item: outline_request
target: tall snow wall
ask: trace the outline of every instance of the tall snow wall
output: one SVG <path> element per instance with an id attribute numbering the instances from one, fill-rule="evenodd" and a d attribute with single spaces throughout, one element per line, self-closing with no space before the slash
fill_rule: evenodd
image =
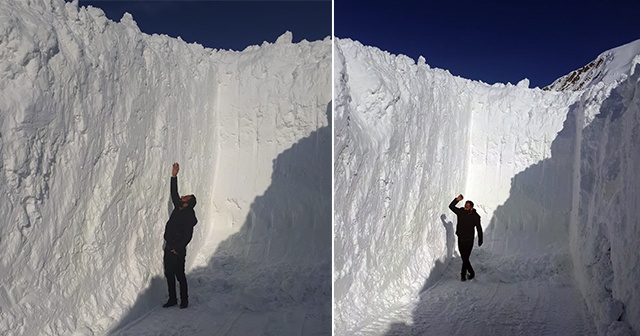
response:
<path id="1" fill-rule="evenodd" d="M 347 40 L 337 40 L 335 46 L 334 83 L 335 87 L 334 200 L 334 266 L 335 328 L 337 334 L 344 334 L 395 304 L 406 302 L 417 293 L 436 264 L 443 265 L 447 257 L 447 247 L 452 254 L 452 241 L 447 242 L 446 234 L 451 216 L 445 208 L 458 193 L 463 192 L 467 176 L 468 137 L 471 108 L 467 92 L 469 82 L 452 76 L 445 71 L 429 69 L 423 62 L 417 66 L 407 57 L 394 55 Z M 440 218 L 444 213 L 447 217 L 444 221 Z"/>
<path id="2" fill-rule="evenodd" d="M 198 196 L 197 223 L 187 258 L 187 271 L 206 266 L 213 254 L 225 254 L 260 265 L 281 265 L 300 278 L 310 269 L 327 296 L 330 291 L 331 228 L 330 183 L 330 126 L 327 118 L 331 95 L 331 40 L 291 44 L 291 33 L 284 34 L 273 44 L 249 47 L 241 52 L 213 50 L 164 36 L 142 34 L 128 13 L 117 24 L 107 19 L 101 10 L 59 0 L 1 1 L 0 9 L 0 192 L 5 200 L 0 205 L 0 248 L 3 252 L 0 268 L 0 334 L 100 334 L 109 331 L 129 309 L 154 277 L 162 277 L 162 234 L 171 209 L 168 192 L 171 163 L 180 161 L 179 192 Z M 287 285 L 299 291 L 312 290 L 292 277 Z M 330 313 L 330 299 L 314 298 Z M 278 182 L 277 194 L 293 196 L 280 202 L 272 191 Z"/>
<path id="3" fill-rule="evenodd" d="M 568 255 L 573 262 L 576 281 L 601 333 L 625 330 L 637 320 L 637 290 L 632 279 L 638 277 L 638 256 L 629 245 L 640 237 L 632 213 L 624 214 L 637 203 L 636 179 L 631 172 L 638 163 L 633 157 L 640 113 L 636 100 L 637 79 L 629 78 L 623 93 L 612 90 L 629 69 L 618 62 L 604 62 L 597 81 L 589 83 L 591 90 L 559 92 L 528 88 L 528 82 L 488 85 L 455 77 L 442 70 L 429 68 L 421 57 L 417 64 L 403 56 L 397 56 L 347 40 L 337 40 L 336 45 L 335 92 L 335 271 L 334 275 L 337 334 L 349 334 L 395 305 L 405 304 L 414 296 L 431 285 L 455 249 L 452 228 L 453 215 L 446 206 L 459 192 L 475 202 L 485 230 L 485 248 L 521 259 L 545 255 Z M 596 133 L 589 131 L 591 140 L 585 142 L 584 133 L 593 118 L 586 118 L 585 101 L 594 115 L 603 106 L 612 106 L 628 120 L 619 124 L 624 130 L 609 128 Z M 601 217 L 625 218 L 623 222 L 596 220 L 593 206 L 612 207 L 600 190 L 585 190 L 584 184 L 604 184 L 622 201 Z M 608 175 L 590 158 L 594 156 L 614 156 Z M 606 136 L 619 140 L 608 143 L 626 143 L 619 149 L 606 151 L 597 140 Z M 618 268 L 604 267 L 596 271 L 592 265 L 596 260 L 605 264 L 617 260 Z M 617 248 L 605 242 L 603 230 L 618 238 Z M 550 269 L 572 267 L 553 257 Z M 601 151 L 597 155 L 584 152 L 594 144 Z M 615 176 L 617 189 L 603 181 Z M 635 54 L 626 50 L 626 59 Z"/>
<path id="4" fill-rule="evenodd" d="M 576 278 L 588 306 L 593 313 L 600 334 L 617 335 L 640 334 L 640 288 L 637 283 L 640 276 L 640 255 L 637 250 L 640 239 L 640 219 L 635 212 L 640 202 L 640 181 L 637 173 L 640 166 L 640 55 L 640 40 L 604 53 L 613 67 L 619 64 L 625 65 L 623 72 L 612 83 L 597 83 L 587 88 L 583 96 L 573 107 L 578 119 L 578 131 L 576 135 L 579 154 L 575 164 L 574 186 L 572 198 L 571 227 L 572 233 L 571 248 L 573 253 Z"/>

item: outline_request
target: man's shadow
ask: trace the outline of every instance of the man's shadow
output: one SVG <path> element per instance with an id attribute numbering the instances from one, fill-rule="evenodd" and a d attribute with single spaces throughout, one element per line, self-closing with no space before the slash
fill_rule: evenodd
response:
<path id="1" fill-rule="evenodd" d="M 445 229 L 446 235 L 446 242 L 447 252 L 446 257 L 444 262 L 439 259 L 435 261 L 435 263 L 428 277 L 425 281 L 419 293 L 421 293 L 427 290 L 431 287 L 435 285 L 441 278 L 443 274 L 446 270 L 454 257 L 455 245 L 455 238 L 453 226 L 453 222 L 447 220 L 446 214 L 442 214 L 440 218 Z"/>
<path id="2" fill-rule="evenodd" d="M 455 246 L 455 238 L 453 226 L 453 222 L 447 220 L 446 214 L 442 214 L 440 218 L 444 227 L 445 227 L 446 233 L 447 259 L 451 259 L 453 257 Z"/>

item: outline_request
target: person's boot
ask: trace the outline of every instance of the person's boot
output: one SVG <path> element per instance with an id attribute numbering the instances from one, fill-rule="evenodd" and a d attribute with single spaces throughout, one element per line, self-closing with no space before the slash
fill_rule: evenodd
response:
<path id="1" fill-rule="evenodd" d="M 176 305 L 177 304 L 177 300 L 174 298 L 169 298 L 169 300 L 161 307 L 166 308 L 171 307 Z"/>
<path id="2" fill-rule="evenodd" d="M 183 309 L 188 307 L 188 289 L 186 277 L 184 275 L 180 277 L 179 276 L 180 290 L 180 308 Z"/>
<path id="3" fill-rule="evenodd" d="M 180 309 L 183 309 L 188 307 L 188 297 L 187 290 L 185 287 L 183 291 L 181 291 L 180 305 Z"/>
<path id="4" fill-rule="evenodd" d="M 469 272 L 468 280 L 472 280 L 475 276 L 475 272 L 471 271 L 472 272 Z"/>
<path id="5" fill-rule="evenodd" d="M 177 305 L 177 299 L 175 282 L 175 278 L 173 274 L 169 273 L 170 274 L 165 274 L 166 276 L 168 288 L 168 294 L 169 298 L 167 302 L 161 307 L 166 308 Z"/>
<path id="6" fill-rule="evenodd" d="M 464 281 L 462 282 L 466 281 L 466 275 L 465 273 L 461 273 L 461 281 Z"/>

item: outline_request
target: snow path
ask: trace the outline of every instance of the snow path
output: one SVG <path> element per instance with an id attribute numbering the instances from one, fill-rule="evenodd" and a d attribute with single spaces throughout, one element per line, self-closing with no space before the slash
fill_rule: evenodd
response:
<path id="1" fill-rule="evenodd" d="M 111 335 L 192 335 L 196 336 L 235 335 L 274 335 L 282 333 L 288 335 L 317 335 L 312 333 L 315 330 L 321 330 L 322 326 L 315 322 L 317 316 L 323 314 L 322 309 L 307 309 L 303 307 L 292 308 L 269 312 L 233 311 L 225 311 L 223 305 L 214 301 L 193 304 L 185 310 L 181 309 L 177 306 L 165 309 L 159 306 L 146 315 L 115 332 Z"/>
<path id="2" fill-rule="evenodd" d="M 522 255 L 508 256 L 494 253 L 486 248 L 474 246 L 471 261 L 478 275 L 472 281 L 460 282 L 459 275 L 461 262 L 458 255 L 450 261 L 445 271 L 435 284 L 425 289 L 413 303 L 395 308 L 382 317 L 368 323 L 353 335 L 571 335 L 589 335 L 596 334 L 595 327 L 588 319 L 587 308 L 578 290 L 572 282 L 570 272 L 570 254 L 550 254 L 534 257 Z"/>

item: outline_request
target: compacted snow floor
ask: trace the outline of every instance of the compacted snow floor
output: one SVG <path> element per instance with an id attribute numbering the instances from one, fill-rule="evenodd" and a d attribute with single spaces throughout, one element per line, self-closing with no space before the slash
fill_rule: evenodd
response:
<path id="1" fill-rule="evenodd" d="M 167 297 L 165 278 L 155 277 L 148 289 L 140 295 L 131 311 L 113 328 L 109 335 L 134 335 L 138 336 L 153 335 L 200 335 L 205 336 L 295 335 L 326 336 L 331 334 L 331 310 L 326 299 L 313 290 L 327 285 L 328 281 L 319 275 L 320 269 L 328 269 L 328 265 L 319 266 L 319 269 L 294 268 L 289 265 L 273 266 L 261 266 L 256 263 L 243 262 L 236 257 L 219 255 L 213 258 L 210 266 L 199 268 L 187 274 L 189 286 L 189 308 L 181 309 L 177 306 L 166 308 L 161 307 Z M 280 280 L 296 278 L 308 287 L 301 287 L 290 280 Z"/>
<path id="2" fill-rule="evenodd" d="M 476 243 L 471 259 L 476 273 L 476 279 L 460 282 L 460 271 L 461 261 L 457 253 L 449 262 L 441 276 L 425 280 L 425 287 L 413 303 L 390 310 L 387 314 L 365 324 L 355 335 L 528 335 L 596 335 L 596 328 L 588 319 L 587 308 L 577 288 L 573 285 L 571 277 L 571 260 L 568 252 L 554 251 L 529 254 L 497 253 L 485 246 L 478 248 Z"/>
<path id="3" fill-rule="evenodd" d="M 159 307 L 113 333 L 113 335 L 137 335 L 141 336 L 150 335 L 184 335 L 205 336 L 226 335 L 230 336 L 259 335 L 314 335 L 312 331 L 316 330 L 318 335 L 323 335 L 317 330 L 323 330 L 326 324 L 319 323 L 317 317 L 323 314 L 322 309 L 306 309 L 302 307 L 297 307 L 269 312 L 233 311 L 225 311 L 224 305 L 212 300 L 195 304 L 186 309 L 181 309 L 177 307 L 165 308 Z"/>

